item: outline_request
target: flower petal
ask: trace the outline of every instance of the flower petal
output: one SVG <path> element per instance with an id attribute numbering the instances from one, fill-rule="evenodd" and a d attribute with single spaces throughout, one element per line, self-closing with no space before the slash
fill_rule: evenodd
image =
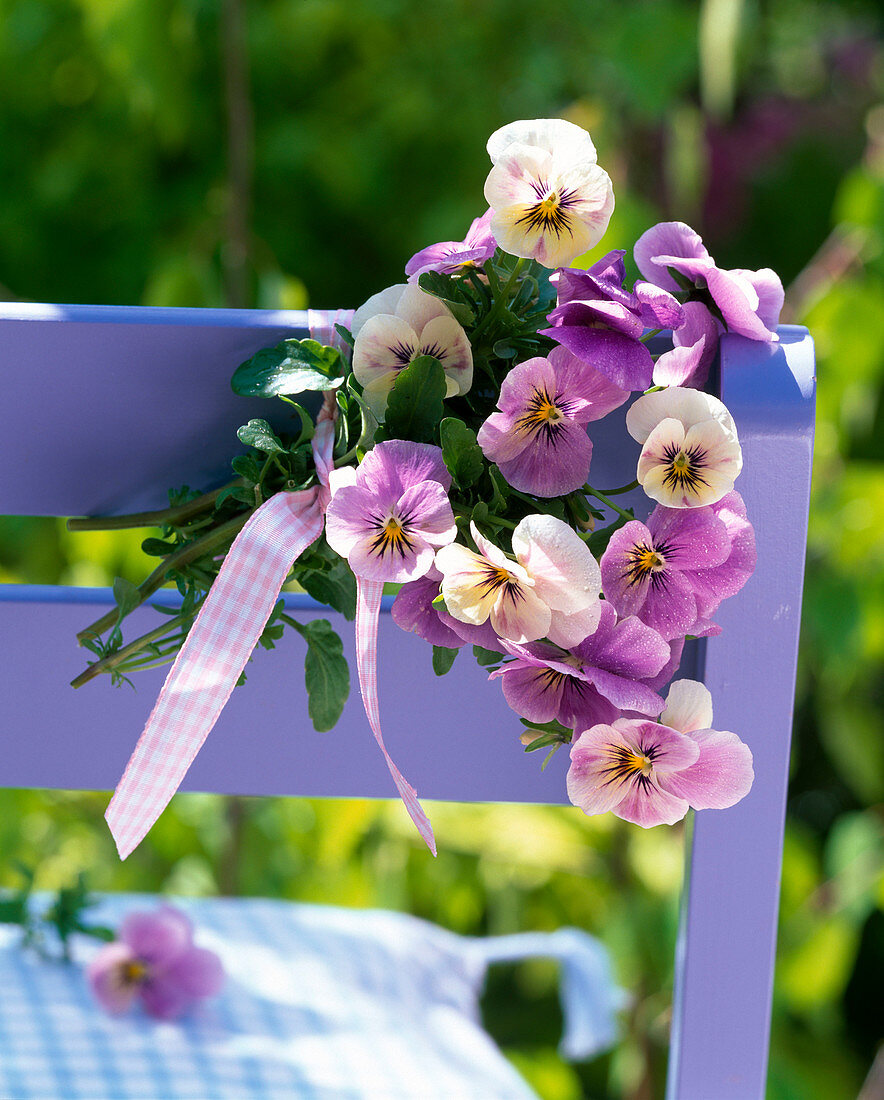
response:
<path id="1" fill-rule="evenodd" d="M 656 261 L 656 257 L 661 256 L 706 259 L 709 255 L 699 235 L 683 222 L 673 221 L 659 223 L 640 236 L 634 247 L 634 256 L 636 264 L 644 277 L 663 289 L 678 293 L 682 288 L 669 274 L 665 266 Z"/>
<path id="2" fill-rule="evenodd" d="M 526 146 L 535 146 L 551 154 L 555 152 L 562 161 L 585 161 L 592 164 L 597 158 L 596 149 L 588 132 L 580 127 L 563 119 L 536 119 L 515 121 L 496 130 L 488 139 L 487 150 L 492 162 L 496 163 L 504 152 L 515 143 Z"/>
<path id="3" fill-rule="evenodd" d="M 431 602 L 439 595 L 441 576 L 434 568 L 417 580 L 402 585 L 394 600 L 391 610 L 392 619 L 402 629 L 416 634 L 434 646 L 449 648 L 460 648 L 465 642 L 442 620 Z"/>
<path id="4" fill-rule="evenodd" d="M 681 421 L 686 431 L 694 424 L 709 420 L 717 420 L 727 432 L 737 438 L 736 426 L 725 405 L 717 398 L 692 388 L 672 387 L 665 390 L 643 395 L 636 400 L 627 412 L 626 425 L 631 436 L 643 445 L 655 427 L 664 419 L 673 418 Z"/>
<path id="5" fill-rule="evenodd" d="M 703 683 L 687 679 L 672 682 L 666 698 L 666 705 L 659 719 L 660 723 L 685 734 L 700 730 L 708 730 L 712 728 L 713 714 L 711 693 Z"/>
<path id="6" fill-rule="evenodd" d="M 680 772 L 665 776 L 661 781 L 669 791 L 678 797 L 686 799 L 692 807 L 698 810 L 727 808 L 739 802 L 750 790 L 754 779 L 751 751 L 735 734 L 725 731 L 702 730 L 692 734 L 700 749 L 699 758 L 695 764 Z"/>
<path id="7" fill-rule="evenodd" d="M 191 922 L 185 914 L 178 909 L 168 905 L 152 912 L 132 912 L 125 917 L 119 929 L 119 939 L 124 942 L 139 959 L 151 964 L 167 964 L 179 956 L 191 946 L 193 930 Z"/>
<path id="8" fill-rule="evenodd" d="M 552 516 L 535 514 L 521 520 L 513 533 L 512 544 L 517 561 L 525 568 L 534 581 L 536 593 L 550 608 L 570 614 L 596 604 L 601 588 L 601 577 L 598 564 L 586 545 L 568 525 Z"/>

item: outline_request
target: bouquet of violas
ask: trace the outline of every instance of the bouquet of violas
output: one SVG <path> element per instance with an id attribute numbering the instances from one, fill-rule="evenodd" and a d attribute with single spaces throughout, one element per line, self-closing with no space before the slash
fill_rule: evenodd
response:
<path id="1" fill-rule="evenodd" d="M 532 120 L 505 125 L 488 139 L 487 209 L 461 240 L 430 245 L 409 260 L 406 281 L 375 294 L 353 313 L 327 319 L 324 339 L 286 340 L 243 363 L 232 378 L 235 392 L 286 402 L 295 430 L 278 435 L 265 420 L 252 420 L 237 433 L 250 450 L 233 459 L 234 480 L 209 494 L 176 493 L 168 510 L 140 521 L 162 524 L 163 538 L 146 540 L 145 549 L 163 559 L 141 587 L 117 583 L 117 609 L 80 635 L 98 657 L 79 681 L 106 670 L 115 675 L 178 657 L 107 815 L 123 855 L 134 847 L 173 793 L 258 643 L 271 647 L 288 625 L 307 640 L 306 681 L 313 721 L 320 730 L 333 726 L 346 700 L 350 677 L 339 640 L 327 620 L 297 621 L 278 596 L 287 581 L 356 622 L 358 673 L 366 714 L 407 808 L 432 848 L 432 833 L 416 796 L 384 749 L 376 688 L 377 615 L 385 585 L 397 585 L 392 618 L 431 644 L 433 667 L 441 676 L 465 646 L 471 649 L 524 727 L 525 749 L 569 749 L 568 795 L 587 815 L 610 811 L 643 827 L 679 821 L 689 809 L 726 808 L 742 798 L 753 783 L 752 755 L 735 733 L 714 730 L 710 693 L 701 683 L 674 677 L 686 638 L 716 635 L 715 610 L 743 587 L 755 567 L 754 533 L 735 483 L 742 463 L 737 424 L 721 401 L 704 390 L 723 332 L 774 342 L 784 290 L 772 270 L 722 270 L 693 230 L 681 222 L 658 223 L 636 241 L 633 258 L 643 278 L 627 286 L 623 251 L 612 251 L 589 267 L 570 266 L 602 239 L 614 208 L 613 189 L 588 133 L 565 120 Z M 593 425 L 627 402 L 626 427 L 635 442 L 636 480 L 614 489 L 592 485 Z M 178 584 L 183 600 L 154 631 L 124 645 L 119 625 L 126 614 L 169 580 Z M 640 487 L 655 505 L 643 522 L 615 498 Z"/>

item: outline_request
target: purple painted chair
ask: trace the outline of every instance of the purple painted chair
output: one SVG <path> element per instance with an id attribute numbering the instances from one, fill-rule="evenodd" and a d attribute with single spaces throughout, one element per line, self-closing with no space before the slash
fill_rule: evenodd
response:
<path id="1" fill-rule="evenodd" d="M 737 731 L 755 755 L 756 782 L 748 798 L 729 811 L 700 813 L 693 827 L 677 957 L 669 1100 L 759 1100 L 764 1096 L 782 847 L 808 507 L 814 411 L 814 347 L 805 329 L 784 325 L 774 347 L 729 335 L 722 343 L 721 395 L 739 425 L 746 467 L 738 483 L 758 535 L 758 568 L 746 589 L 720 609 L 721 636 L 700 644 L 682 673 L 704 679 L 713 693 L 717 728 Z M 5 396 L 0 514 L 87 515 L 163 507 L 171 486 L 207 487 L 223 477 L 238 426 L 253 416 L 267 416 L 268 404 L 234 397 L 227 383 L 234 367 L 259 348 L 307 327 L 302 313 L 3 304 L 0 308 L 0 358 Z M 6 678 L 0 698 L 0 727 L 4 732 L 0 785 L 106 790 L 115 786 L 163 681 L 166 669 L 140 674 L 137 693 L 115 690 L 102 681 L 75 693 L 67 683 L 84 666 L 75 631 L 113 604 L 108 591 L 0 585 L 0 634 Z M 460 659 L 445 679 L 433 677 L 426 644 L 395 627 L 387 613 L 379 630 L 381 701 L 389 750 L 424 799 L 564 803 L 565 753 L 541 774 L 537 760 L 518 751 L 515 720 L 498 691 L 469 659 Z M 302 655 L 293 640 L 273 655 L 258 655 L 187 776 L 183 789 L 244 794 L 392 797 L 392 784 L 354 692 L 333 734 L 313 732 L 299 680 Z M 595 430 L 594 481 L 619 485 L 632 476 L 636 449 L 615 413 Z M 331 614 L 301 596 L 289 599 L 305 617 Z M 411 722 L 415 697 L 422 699 L 419 738 Z M 629 503 L 648 514 L 641 494 Z M 345 647 L 353 631 L 341 623 Z"/>

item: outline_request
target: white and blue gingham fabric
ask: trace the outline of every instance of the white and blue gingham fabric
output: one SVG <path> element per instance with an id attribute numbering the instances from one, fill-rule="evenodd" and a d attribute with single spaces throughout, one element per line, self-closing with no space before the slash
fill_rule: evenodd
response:
<path id="1" fill-rule="evenodd" d="M 175 899 L 196 924 L 196 942 L 220 954 L 228 977 L 223 993 L 174 1023 L 156 1022 L 137 1010 L 125 1017 L 106 1016 L 93 1000 L 81 967 L 98 948 L 94 941 L 76 939 L 74 966 L 45 961 L 20 947 L 20 930 L 0 925 L 0 1099 L 5 1100 L 526 1100 L 535 1096 L 481 1027 L 477 1001 L 489 961 L 547 955 L 561 960 L 566 1032 L 562 1047 L 573 1057 L 586 1057 L 612 1043 L 620 994 L 613 983 L 605 950 L 587 934 L 568 929 L 559 932 L 469 940 L 404 914 L 294 904 L 260 899 Z M 96 921 L 117 926 L 127 912 L 156 908 L 159 898 L 134 895 L 107 896 L 90 915 Z"/>

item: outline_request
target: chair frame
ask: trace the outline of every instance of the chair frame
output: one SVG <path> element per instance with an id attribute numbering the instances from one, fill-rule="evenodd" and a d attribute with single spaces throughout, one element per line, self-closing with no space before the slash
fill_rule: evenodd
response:
<path id="1" fill-rule="evenodd" d="M 756 779 L 750 795 L 730 811 L 700 813 L 691 826 L 678 946 L 667 1100 L 761 1100 L 765 1093 L 780 877 L 810 484 L 814 417 L 814 353 L 807 330 L 783 325 L 778 344 L 766 345 L 728 334 L 721 342 L 720 394 L 738 424 L 745 467 L 738 484 L 756 529 L 759 562 L 753 579 L 717 614 L 724 633 L 701 643 L 680 673 L 703 679 L 713 694 L 716 728 L 737 731 L 754 752 Z M 79 515 L 162 507 L 169 485 L 217 483 L 237 425 L 254 416 L 268 417 L 268 404 L 233 397 L 226 382 L 234 366 L 261 347 L 306 332 L 307 315 L 293 312 L 23 305 L 0 305 L 0 359 L 10 416 L 0 449 L 17 475 L 0 485 L 0 514 Z M 0 716 L 5 739 L 0 785 L 105 790 L 115 786 L 163 679 L 165 669 L 139 674 L 137 694 L 98 683 L 73 693 L 67 683 L 84 665 L 72 636 L 113 602 L 107 590 L 4 585 L 0 587 L 0 635 L 6 673 Z M 468 801 L 564 802 L 564 753 L 542 774 L 535 759 L 519 752 L 512 712 L 466 656 L 443 681 L 431 676 L 425 643 L 398 630 L 386 613 L 380 623 L 381 700 L 387 743 L 421 797 Z M 393 789 L 354 692 L 333 734 L 314 734 L 291 662 L 293 639 L 279 653 L 253 661 L 181 789 L 234 793 L 390 797 Z M 303 597 L 289 595 L 288 602 L 306 617 L 340 618 Z M 352 667 L 352 628 L 337 622 Z M 414 737 L 414 698 L 421 697 L 420 738 Z M 624 432 L 615 416 L 610 431 Z M 648 504 L 636 497 L 637 515 Z M 175 599 L 164 592 L 153 603 Z"/>

